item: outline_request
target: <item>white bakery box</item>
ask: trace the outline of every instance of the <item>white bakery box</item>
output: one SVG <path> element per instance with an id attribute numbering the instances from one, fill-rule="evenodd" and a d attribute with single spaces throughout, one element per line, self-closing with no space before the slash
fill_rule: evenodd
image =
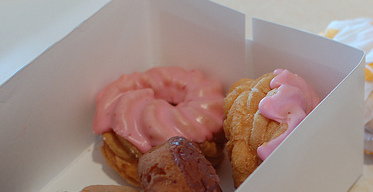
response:
<path id="1" fill-rule="evenodd" d="M 312 34 L 253 18 L 253 40 L 245 40 L 245 15 L 208 1 L 194 0 L 113 0 L 62 40 L 51 47 L 31 63 L 16 74 L 0 87 L 0 154 L 0 191 L 15 192 L 25 191 L 62 192 L 78 191 L 86 186 L 94 184 L 112 184 L 127 185 L 124 181 L 106 165 L 100 151 L 101 143 L 100 136 L 95 136 L 91 130 L 96 96 L 100 89 L 123 74 L 135 71 L 143 71 L 154 66 L 180 65 L 187 69 L 200 69 L 210 77 L 219 79 L 223 82 L 225 90 L 235 81 L 243 77 L 257 77 L 278 68 L 285 68 L 304 77 L 315 88 L 317 93 L 323 100 L 299 125 L 291 135 L 258 168 L 236 191 L 313 191 L 347 191 L 362 173 L 363 157 L 363 87 L 364 52 Z M 227 157 L 225 162 L 217 170 L 220 177 L 223 191 L 234 191 L 229 161 Z"/>

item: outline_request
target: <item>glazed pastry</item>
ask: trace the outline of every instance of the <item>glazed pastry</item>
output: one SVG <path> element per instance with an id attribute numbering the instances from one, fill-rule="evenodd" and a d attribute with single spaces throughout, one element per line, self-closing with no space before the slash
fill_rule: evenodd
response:
<path id="1" fill-rule="evenodd" d="M 98 97 L 93 126 L 94 133 L 103 135 L 104 144 L 102 151 L 109 165 L 131 184 L 139 185 L 137 170 L 138 158 L 153 147 L 163 143 L 173 136 L 182 136 L 197 143 L 208 160 L 212 162 L 214 166 L 219 164 L 223 158 L 223 151 L 225 139 L 222 126 L 223 122 L 223 101 L 224 97 L 220 82 L 208 79 L 199 71 L 193 70 L 187 71 L 179 67 L 158 67 L 147 70 L 143 73 L 137 72 L 127 75 L 123 75 L 100 92 Z"/>
<path id="2" fill-rule="evenodd" d="M 207 160 L 199 149 L 198 145 L 185 139 L 186 138 L 176 136 L 171 138 L 163 144 L 153 148 L 142 156 L 139 161 L 139 175 L 141 182 L 141 184 L 145 192 L 167 192 L 171 191 L 176 192 L 220 192 L 219 179 L 211 163 Z"/>
<path id="3" fill-rule="evenodd" d="M 256 79 L 241 79 L 237 83 L 233 84 L 224 101 L 224 131 L 228 140 L 226 147 L 230 159 L 232 164 L 232 171 L 235 187 L 238 187 L 272 152 L 290 133 L 311 110 L 319 103 L 319 99 L 312 89 L 301 77 L 291 73 L 287 70 L 277 69 L 275 72 L 266 74 Z"/>
<path id="4" fill-rule="evenodd" d="M 373 18 L 355 18 L 357 19 L 340 20 L 332 21 L 321 35 L 342 43 L 343 43 L 362 50 L 366 52 L 365 61 L 365 88 L 364 92 L 365 108 L 364 120 L 365 126 L 364 152 L 368 154 L 373 154 Z"/>
<path id="5" fill-rule="evenodd" d="M 113 131 L 110 131 L 102 133 L 103 141 L 103 145 L 101 149 L 102 153 L 106 160 L 107 164 L 123 177 L 127 182 L 135 186 L 139 186 L 138 172 L 137 169 L 138 163 L 138 159 L 142 156 L 142 152 L 128 141 L 125 139 L 119 136 Z"/>
<path id="6" fill-rule="evenodd" d="M 139 192 L 139 191 L 131 187 L 126 186 L 108 185 L 92 185 L 84 188 L 81 192 Z"/>

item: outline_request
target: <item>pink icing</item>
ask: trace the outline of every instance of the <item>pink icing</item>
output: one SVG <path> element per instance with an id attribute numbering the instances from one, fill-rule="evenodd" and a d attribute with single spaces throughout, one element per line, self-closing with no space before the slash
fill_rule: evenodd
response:
<path id="1" fill-rule="evenodd" d="M 278 69 L 273 72 L 277 75 L 272 80 L 270 84 L 271 89 L 279 88 L 278 89 L 277 93 L 271 96 L 268 96 L 262 99 L 259 104 L 259 112 L 266 117 L 282 124 L 285 123 L 288 127 L 285 132 L 276 138 L 260 146 L 257 150 L 258 156 L 264 161 L 275 149 L 295 128 L 318 104 L 321 101 L 314 91 L 306 82 L 303 78 L 284 69 Z"/>
<path id="2" fill-rule="evenodd" d="M 93 123 L 93 129 L 95 134 L 101 134 L 107 131 L 112 130 L 135 145 L 140 151 L 145 152 L 152 147 L 160 144 L 166 141 L 173 136 L 182 136 L 188 139 L 198 142 L 202 142 L 213 139 L 213 134 L 222 131 L 223 115 L 223 96 L 221 84 L 217 81 L 209 80 L 205 78 L 201 72 L 195 70 L 187 71 L 179 67 L 160 67 L 150 69 L 143 73 L 136 72 L 128 75 L 123 75 L 117 80 L 108 85 L 105 89 L 100 92 L 97 98 L 96 105 L 96 110 Z"/>

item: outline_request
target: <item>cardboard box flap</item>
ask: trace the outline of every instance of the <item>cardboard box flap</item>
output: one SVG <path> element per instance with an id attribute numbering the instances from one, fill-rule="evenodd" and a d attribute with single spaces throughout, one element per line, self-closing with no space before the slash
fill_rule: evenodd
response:
<path id="1" fill-rule="evenodd" d="M 296 73 L 308 80 L 312 87 L 315 87 L 319 96 L 323 98 L 333 90 L 348 74 L 354 70 L 361 61 L 362 57 L 364 56 L 364 52 L 349 46 L 338 43 L 330 39 L 313 34 L 304 31 L 296 30 L 273 23 L 270 25 L 265 21 L 258 19 L 253 19 L 253 40 L 255 44 L 254 55 L 254 61 L 255 65 L 253 67 L 257 74 L 268 72 L 274 69 L 266 63 L 275 61 L 278 68 L 290 68 Z M 266 57 L 267 51 L 271 51 L 271 57 Z M 317 79 L 313 74 L 317 74 Z"/>
<path id="2" fill-rule="evenodd" d="M 0 167 L 1 172 L 0 179 L 2 189 L 6 191 L 39 191 L 48 183 L 59 174 L 96 140 L 91 127 L 95 106 L 95 99 L 99 91 L 110 82 L 118 78 L 121 74 L 144 70 L 156 65 L 178 65 L 189 69 L 196 68 L 202 70 L 211 78 L 223 78 L 227 87 L 234 79 L 234 74 L 245 74 L 245 64 L 244 15 L 211 2 L 195 0 L 185 1 L 180 0 L 176 1 L 166 0 L 161 1 L 141 0 L 130 0 L 126 1 L 114 0 L 81 25 L 65 38 L 51 47 L 30 64 L 21 70 L 0 88 L 0 123 L 2 130 L 0 151 L 2 155 Z M 236 69 L 226 70 L 229 65 L 234 65 Z"/>
<path id="3" fill-rule="evenodd" d="M 364 52 L 348 46 L 311 34 L 260 20 L 256 19 L 253 22 L 253 41 L 251 46 L 255 72 L 259 74 L 268 71 L 272 71 L 273 67 L 289 69 L 305 78 L 315 89 L 323 100 L 318 107 L 305 118 L 293 132 L 253 174 L 246 181 L 237 191 L 245 191 L 249 190 L 258 191 L 346 191 L 361 174 L 363 159 L 363 113 Z M 268 63 L 276 63 L 276 65 L 268 65 Z"/>
<path id="4" fill-rule="evenodd" d="M 153 52 L 151 61 L 152 65 L 164 65 L 162 66 L 177 65 L 184 66 L 191 69 L 198 69 L 206 72 L 209 77 L 214 78 L 219 78 L 223 83 L 226 90 L 232 82 L 232 76 L 242 75 L 246 75 L 249 70 L 245 64 L 245 15 L 217 4 L 207 1 L 194 0 L 190 1 L 175 1 L 163 0 L 161 1 L 147 1 L 149 8 L 150 27 L 151 43 Z M 226 70 L 226 65 L 229 65 L 234 69 Z"/>

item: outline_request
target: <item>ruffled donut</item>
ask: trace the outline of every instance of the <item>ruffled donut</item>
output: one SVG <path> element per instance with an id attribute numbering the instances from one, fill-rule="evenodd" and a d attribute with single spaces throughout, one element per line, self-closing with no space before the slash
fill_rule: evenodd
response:
<path id="1" fill-rule="evenodd" d="M 206 157 L 216 166 L 223 158 L 224 137 L 222 129 L 223 119 L 223 102 L 224 96 L 220 82 L 208 79 L 199 71 L 195 70 L 187 71 L 179 67 L 158 67 L 147 70 L 143 73 L 137 72 L 122 76 L 99 93 L 96 103 L 96 110 L 93 125 L 94 134 L 103 134 L 104 143 L 103 152 L 109 164 L 131 183 L 139 184 L 137 176 L 133 172 L 137 170 L 138 157 L 153 147 L 163 143 L 173 136 L 181 136 L 199 144 Z M 133 170 L 127 174 L 126 170 Z"/>

